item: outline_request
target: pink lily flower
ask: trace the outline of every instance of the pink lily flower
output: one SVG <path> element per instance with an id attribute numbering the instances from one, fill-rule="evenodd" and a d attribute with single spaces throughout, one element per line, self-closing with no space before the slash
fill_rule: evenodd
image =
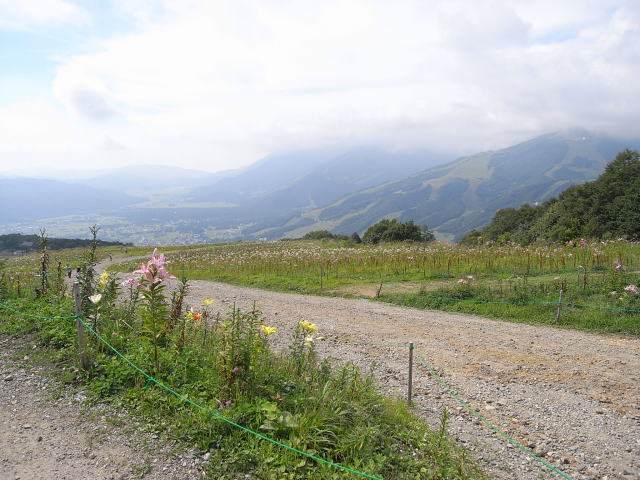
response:
<path id="1" fill-rule="evenodd" d="M 153 265 L 159 268 L 163 267 L 165 264 L 170 263 L 166 261 L 164 253 L 158 254 L 157 248 L 155 248 L 152 255 L 150 260 L 149 265 Z"/>
<path id="2" fill-rule="evenodd" d="M 134 271 L 135 274 L 141 274 L 151 283 L 158 283 L 165 279 L 177 278 L 173 275 L 169 274 L 164 265 L 168 263 L 165 259 L 164 254 L 158 254 L 157 248 L 155 248 L 148 264 L 141 263 L 139 269 Z"/>
<path id="3" fill-rule="evenodd" d="M 139 269 L 134 271 L 133 273 L 136 274 L 142 274 L 149 281 L 153 283 L 155 279 L 154 276 L 153 272 L 145 263 L 141 263 Z"/>
<path id="4" fill-rule="evenodd" d="M 157 270 L 156 275 L 159 280 L 168 279 L 172 279 L 176 278 L 175 276 L 168 273 L 164 266 L 160 266 Z"/>

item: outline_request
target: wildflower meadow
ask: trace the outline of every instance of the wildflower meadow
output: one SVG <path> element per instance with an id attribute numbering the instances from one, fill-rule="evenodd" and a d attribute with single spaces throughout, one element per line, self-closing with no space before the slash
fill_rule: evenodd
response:
<path id="1" fill-rule="evenodd" d="M 282 291 L 325 295 L 366 296 L 401 305 L 478 314 L 511 321 L 546 324 L 608 332 L 640 334 L 640 297 L 637 286 L 640 282 L 640 244 L 620 239 L 596 242 L 579 239 L 563 245 L 545 244 L 524 247 L 516 244 L 472 247 L 432 243 L 397 243 L 378 245 L 353 245 L 343 241 L 309 241 L 216 245 L 172 253 L 173 268 L 177 275 Z"/>

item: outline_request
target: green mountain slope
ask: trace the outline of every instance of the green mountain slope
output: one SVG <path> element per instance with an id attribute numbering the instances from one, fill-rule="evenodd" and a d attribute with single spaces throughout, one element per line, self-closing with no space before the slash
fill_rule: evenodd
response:
<path id="1" fill-rule="evenodd" d="M 309 173 L 281 189 L 258 199 L 254 207 L 267 208 L 273 212 L 291 211 L 295 210 L 299 211 L 327 204 L 336 200 L 344 195 L 390 181 L 402 178 L 451 159 L 445 156 L 424 151 L 411 151 L 391 152 L 372 147 L 354 149 L 330 159 L 318 166 Z"/>
<path id="2" fill-rule="evenodd" d="M 191 201 L 219 201 L 230 202 L 239 207 L 242 215 L 242 207 L 247 208 L 249 213 L 260 213 L 256 218 L 277 218 L 283 214 L 290 215 L 297 211 L 334 201 L 344 195 L 394 179 L 398 179 L 432 166 L 451 160 L 450 156 L 424 151 L 409 151 L 393 152 L 374 147 L 359 147 L 346 150 L 334 148 L 302 151 L 268 156 L 243 170 L 221 177 L 211 184 L 202 186 L 193 190 Z"/>
<path id="3" fill-rule="evenodd" d="M 536 204 L 556 195 L 569 186 L 596 178 L 616 153 L 626 148 L 632 148 L 640 142 L 630 142 L 592 134 L 584 131 L 576 131 L 548 134 L 508 148 L 461 158 L 451 163 L 426 170 L 412 176 L 347 195 L 330 204 L 291 218 L 279 225 L 263 225 L 252 232 L 257 237 L 277 238 L 283 236 L 296 237 L 313 230 L 327 229 L 335 233 L 361 232 L 383 218 L 411 219 L 420 224 L 427 224 L 442 239 L 453 240 L 472 229 L 487 225 L 497 210 L 527 203 Z"/>

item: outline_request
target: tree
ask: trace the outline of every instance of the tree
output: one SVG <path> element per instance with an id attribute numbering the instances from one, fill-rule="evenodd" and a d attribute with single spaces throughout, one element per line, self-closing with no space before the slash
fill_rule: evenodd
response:
<path id="1" fill-rule="evenodd" d="M 354 243 L 358 244 L 362 243 L 362 239 L 361 238 L 357 232 L 353 232 L 350 237 L 350 240 Z"/>
<path id="2" fill-rule="evenodd" d="M 420 226 L 422 241 L 426 242 L 430 242 L 435 240 L 435 234 L 429 229 L 428 225 L 425 224 Z"/>
<path id="3" fill-rule="evenodd" d="M 336 237 L 332 233 L 326 230 L 319 230 L 315 231 L 312 231 L 305 234 L 301 239 L 310 240 L 334 239 Z"/>
<path id="4" fill-rule="evenodd" d="M 382 242 L 389 242 L 410 240 L 415 241 L 429 241 L 433 239 L 433 234 L 426 225 L 421 227 L 417 225 L 411 220 L 404 222 L 400 222 L 395 219 L 384 219 L 367 229 L 362 239 L 364 243 L 376 244 Z"/>

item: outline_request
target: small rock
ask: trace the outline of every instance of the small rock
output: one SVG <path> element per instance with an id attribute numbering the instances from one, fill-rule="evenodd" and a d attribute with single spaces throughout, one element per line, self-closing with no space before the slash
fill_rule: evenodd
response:
<path id="1" fill-rule="evenodd" d="M 43 439 L 42 435 L 41 437 L 40 435 L 37 439 L 37 442 L 41 442 Z"/>
<path id="2" fill-rule="evenodd" d="M 205 461 L 209 461 L 211 457 L 211 453 L 209 452 L 208 452 L 204 455 L 203 460 Z"/>
<path id="3" fill-rule="evenodd" d="M 14 376 L 12 375 L 8 375 L 4 377 L 4 381 L 12 381 L 14 378 Z"/>
<path id="4" fill-rule="evenodd" d="M 26 424 L 22 425 L 22 428 L 25 429 L 31 429 L 32 427 L 32 425 L 30 424 Z"/>

